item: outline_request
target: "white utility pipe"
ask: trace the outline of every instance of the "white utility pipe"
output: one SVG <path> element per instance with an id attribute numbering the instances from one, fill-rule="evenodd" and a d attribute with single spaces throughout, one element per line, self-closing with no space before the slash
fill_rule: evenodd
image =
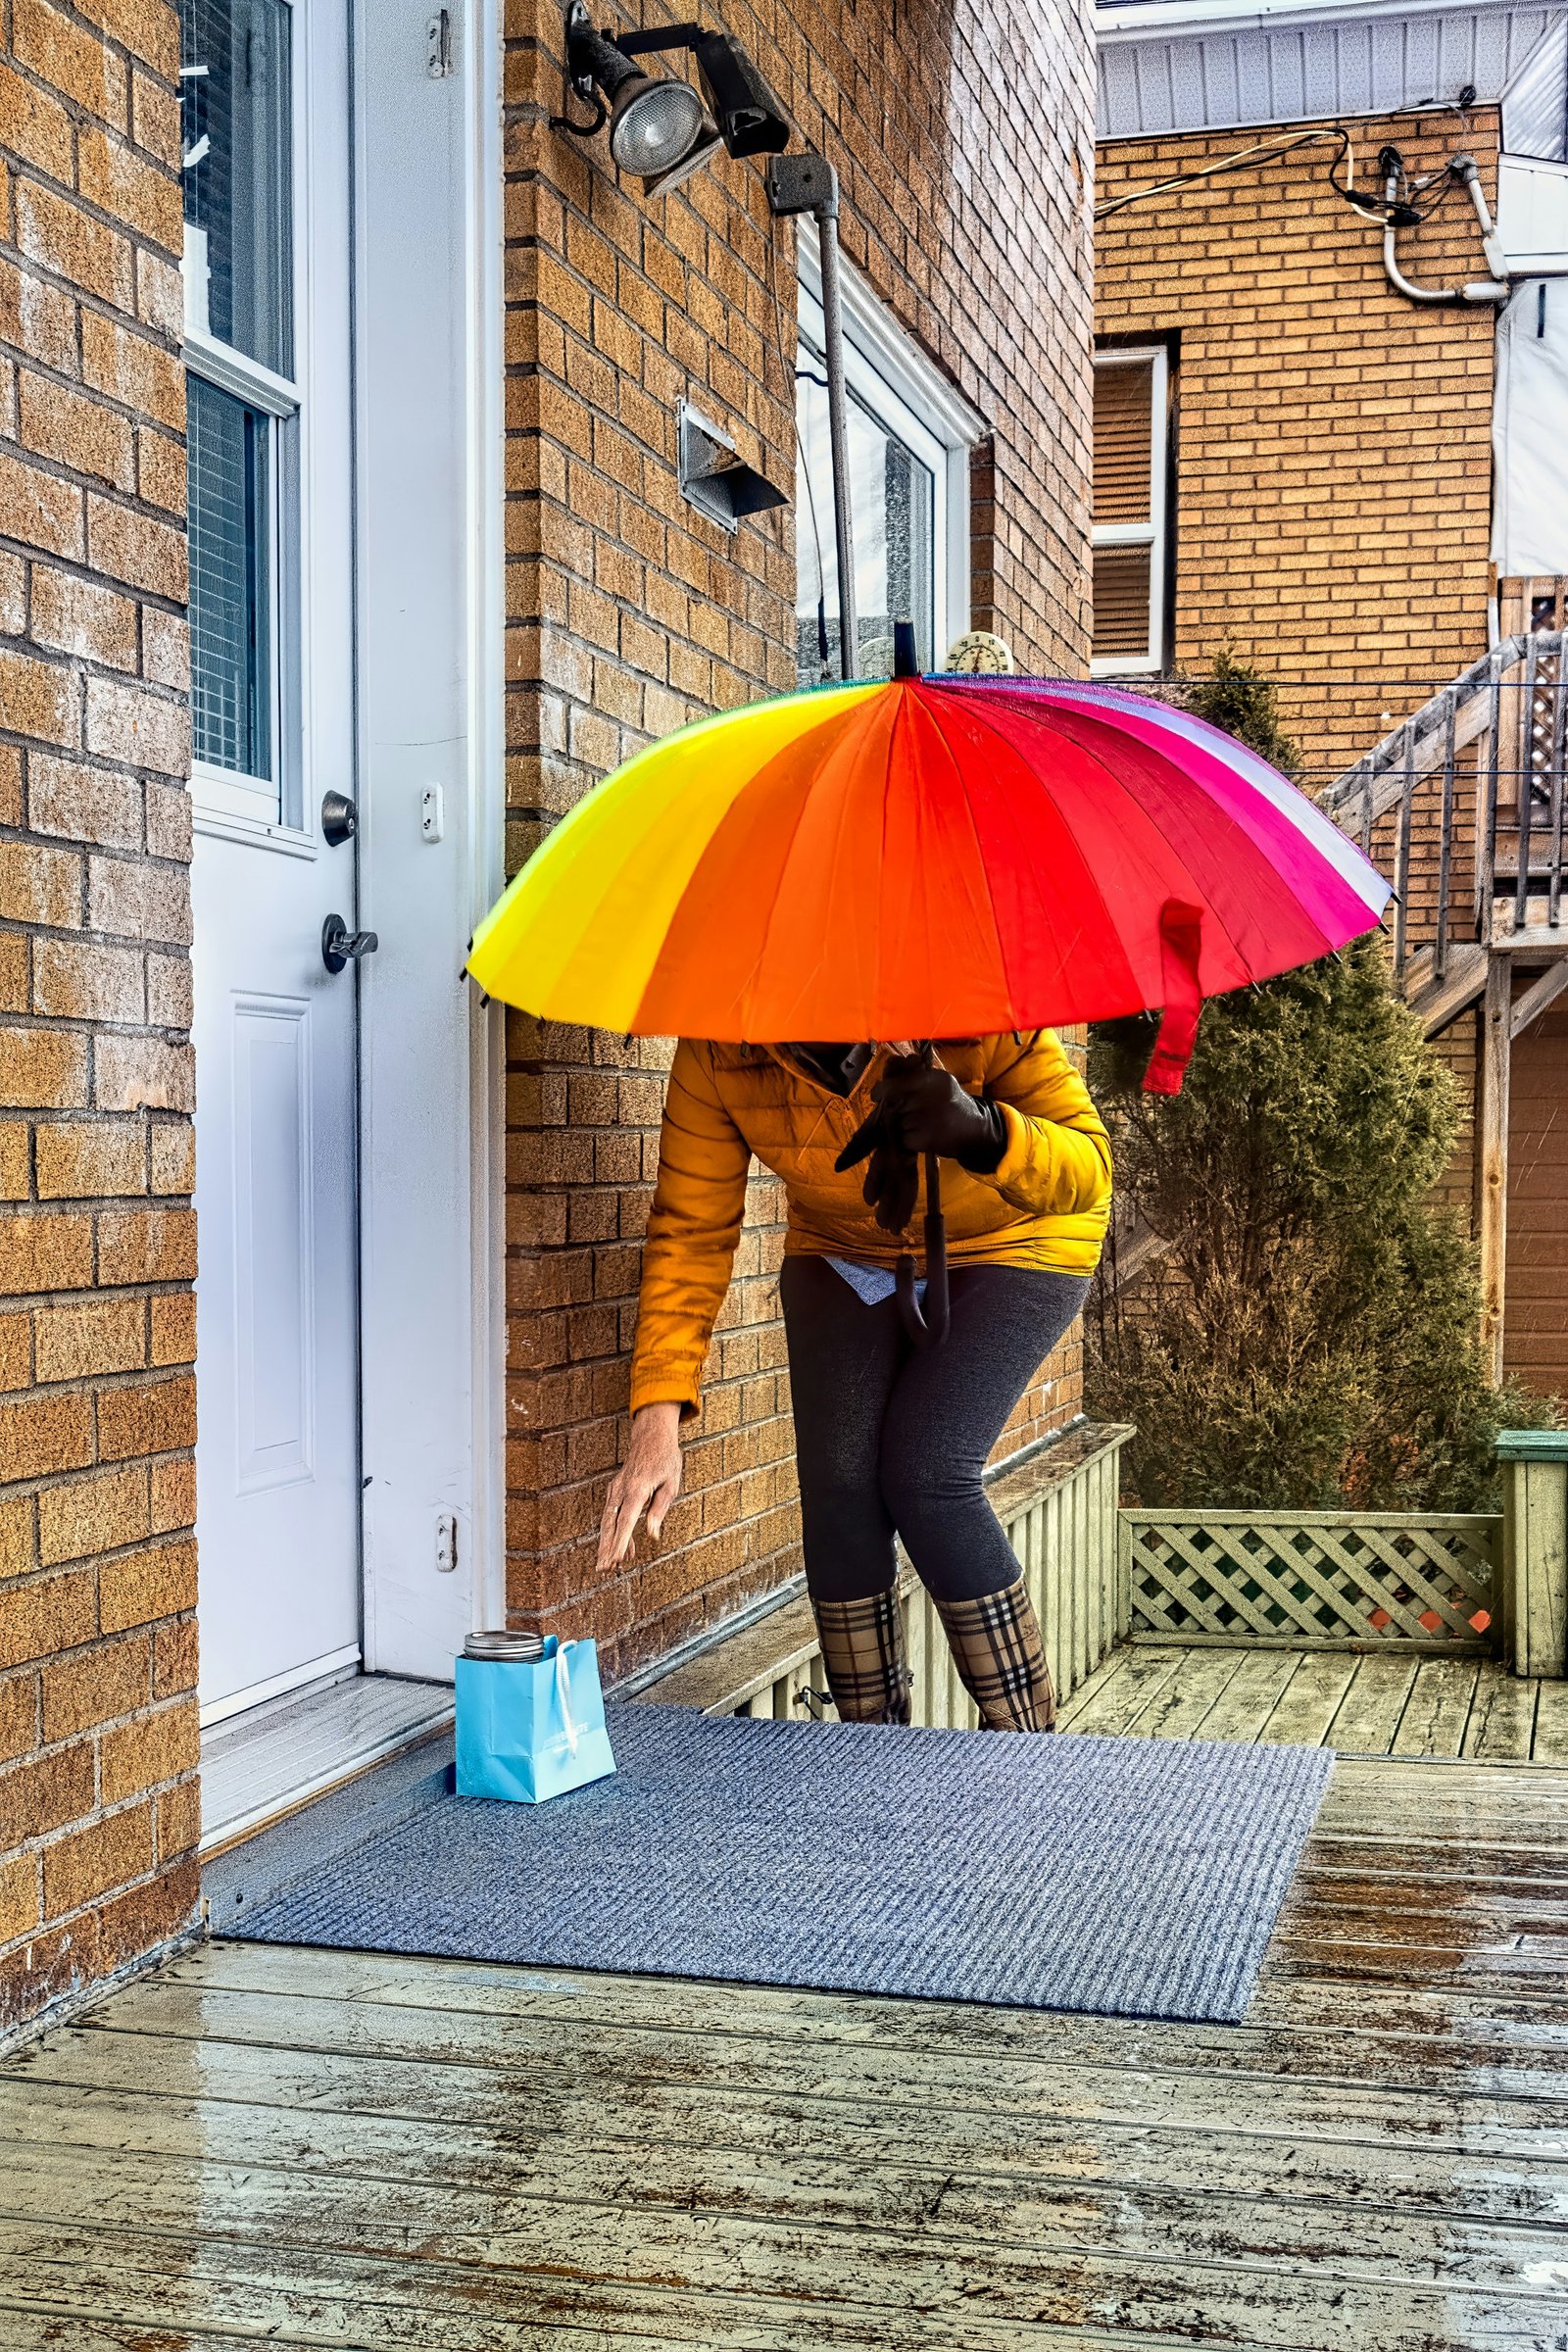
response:
<path id="1" fill-rule="evenodd" d="M 1452 287 L 1427 287 L 1411 281 L 1399 270 L 1396 258 L 1396 226 L 1391 217 L 1385 227 L 1383 259 L 1390 285 L 1406 298 L 1417 303 L 1450 305 L 1469 303 L 1502 305 L 1510 299 L 1512 287 L 1501 279 L 1501 254 L 1475 159 L 1465 156 L 1454 159 L 1451 170 L 1464 179 L 1477 214 L 1489 267 L 1498 273 L 1495 277 Z M 1385 178 L 1385 203 L 1392 208 L 1397 197 L 1398 175 L 1391 172 Z"/>
<path id="2" fill-rule="evenodd" d="M 1465 181 L 1480 226 L 1486 261 L 1494 280 L 1503 280 L 1506 275 L 1506 266 L 1501 241 L 1496 231 L 1474 158 L 1467 155 L 1455 159 L 1452 167 Z"/>

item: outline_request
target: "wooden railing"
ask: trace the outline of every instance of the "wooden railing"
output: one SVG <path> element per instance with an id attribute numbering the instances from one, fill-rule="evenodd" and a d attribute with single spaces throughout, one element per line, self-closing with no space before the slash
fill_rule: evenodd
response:
<path id="1" fill-rule="evenodd" d="M 1503 1482 L 1504 1531 L 1498 1612 L 1499 1646 L 1518 1674 L 1557 1678 L 1568 1672 L 1568 1431 L 1502 1432 L 1497 1447 Z"/>
<path id="2" fill-rule="evenodd" d="M 1328 1647 L 1388 1642 L 1450 1651 L 1490 1648 L 1502 1521 L 1498 1516 L 1197 1509 L 1121 1513 L 1122 1579 L 1129 1597 L 1129 1632 L 1132 1640 Z"/>
<path id="3" fill-rule="evenodd" d="M 1069 1697 L 1122 1642 L 1304 1649 L 1396 1648 L 1450 1654 L 1497 1652 L 1520 1674 L 1561 1676 L 1568 1667 L 1568 1432 L 1505 1433 L 1498 1443 L 1505 1504 L 1501 1514 L 1118 1509 L 1120 1458 L 1131 1429 L 1084 1423 L 992 1476 L 990 1495 L 1013 1544 L 1039 1613 L 1058 1696 Z M 831 1714 L 809 1604 L 798 1589 L 758 1615 L 621 1686 L 620 1693 L 725 1714 L 794 1720 Z M 973 1728 L 976 1715 L 956 1677 L 929 1597 L 906 1566 L 900 1588 L 914 1677 L 913 1720 L 937 1728 Z"/>
<path id="4" fill-rule="evenodd" d="M 1463 1004 L 1480 991 L 1488 949 L 1526 936 L 1552 947 L 1562 932 L 1565 866 L 1565 740 L 1568 736 L 1568 632 L 1559 626 L 1511 634 L 1383 739 L 1329 788 L 1325 806 L 1393 879 L 1396 897 L 1390 929 L 1396 984 L 1410 994 L 1441 992 L 1452 981 Z"/>

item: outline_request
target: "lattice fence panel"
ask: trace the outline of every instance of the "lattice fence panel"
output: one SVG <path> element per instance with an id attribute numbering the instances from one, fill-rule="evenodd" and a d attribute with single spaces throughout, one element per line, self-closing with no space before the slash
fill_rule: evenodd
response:
<path id="1" fill-rule="evenodd" d="M 1471 1649 L 1485 1646 L 1492 1618 L 1494 1567 L 1500 1548 L 1500 1516 L 1472 1515 L 1122 1511 L 1123 1565 L 1133 1637 L 1326 1646 L 1379 1640 Z"/>

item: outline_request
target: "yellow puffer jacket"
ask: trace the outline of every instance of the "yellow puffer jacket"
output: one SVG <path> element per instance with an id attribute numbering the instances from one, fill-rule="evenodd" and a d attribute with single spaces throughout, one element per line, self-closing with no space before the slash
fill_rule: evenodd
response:
<path id="1" fill-rule="evenodd" d="M 840 1099 L 811 1079 L 779 1049 L 681 1041 L 674 1058 L 663 1116 L 659 1179 L 647 1228 L 631 1386 L 631 1408 L 671 1399 L 694 1411 L 710 1337 L 729 1281 L 753 1154 L 785 1183 L 789 1209 L 786 1252 L 836 1255 L 892 1268 L 906 1244 L 880 1229 L 861 1198 L 863 1167 L 837 1174 L 834 1159 L 871 1107 L 869 1089 L 895 1047 L 880 1047 L 852 1095 Z M 1009 1141 L 997 1170 L 977 1176 L 944 1160 L 941 1191 L 953 1264 L 996 1263 L 1088 1273 L 1098 1261 L 1110 1211 L 1111 1164 L 1105 1130 L 1075 1068 L 1053 1032 L 1041 1030 L 1018 1042 L 1009 1036 L 944 1043 L 937 1059 L 970 1092 L 1001 1104 Z"/>

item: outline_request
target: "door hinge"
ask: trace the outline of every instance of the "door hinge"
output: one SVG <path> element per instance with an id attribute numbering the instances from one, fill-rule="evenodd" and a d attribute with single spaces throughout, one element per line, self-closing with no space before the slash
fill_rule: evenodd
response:
<path id="1" fill-rule="evenodd" d="M 454 49 L 451 12 L 443 7 L 429 18 L 426 28 L 426 74 L 431 79 L 447 78 L 454 70 Z"/>
<path id="2" fill-rule="evenodd" d="M 457 1523 L 455 1513 L 439 1514 L 436 1523 L 435 1565 L 438 1573 L 452 1574 L 457 1568 Z"/>

